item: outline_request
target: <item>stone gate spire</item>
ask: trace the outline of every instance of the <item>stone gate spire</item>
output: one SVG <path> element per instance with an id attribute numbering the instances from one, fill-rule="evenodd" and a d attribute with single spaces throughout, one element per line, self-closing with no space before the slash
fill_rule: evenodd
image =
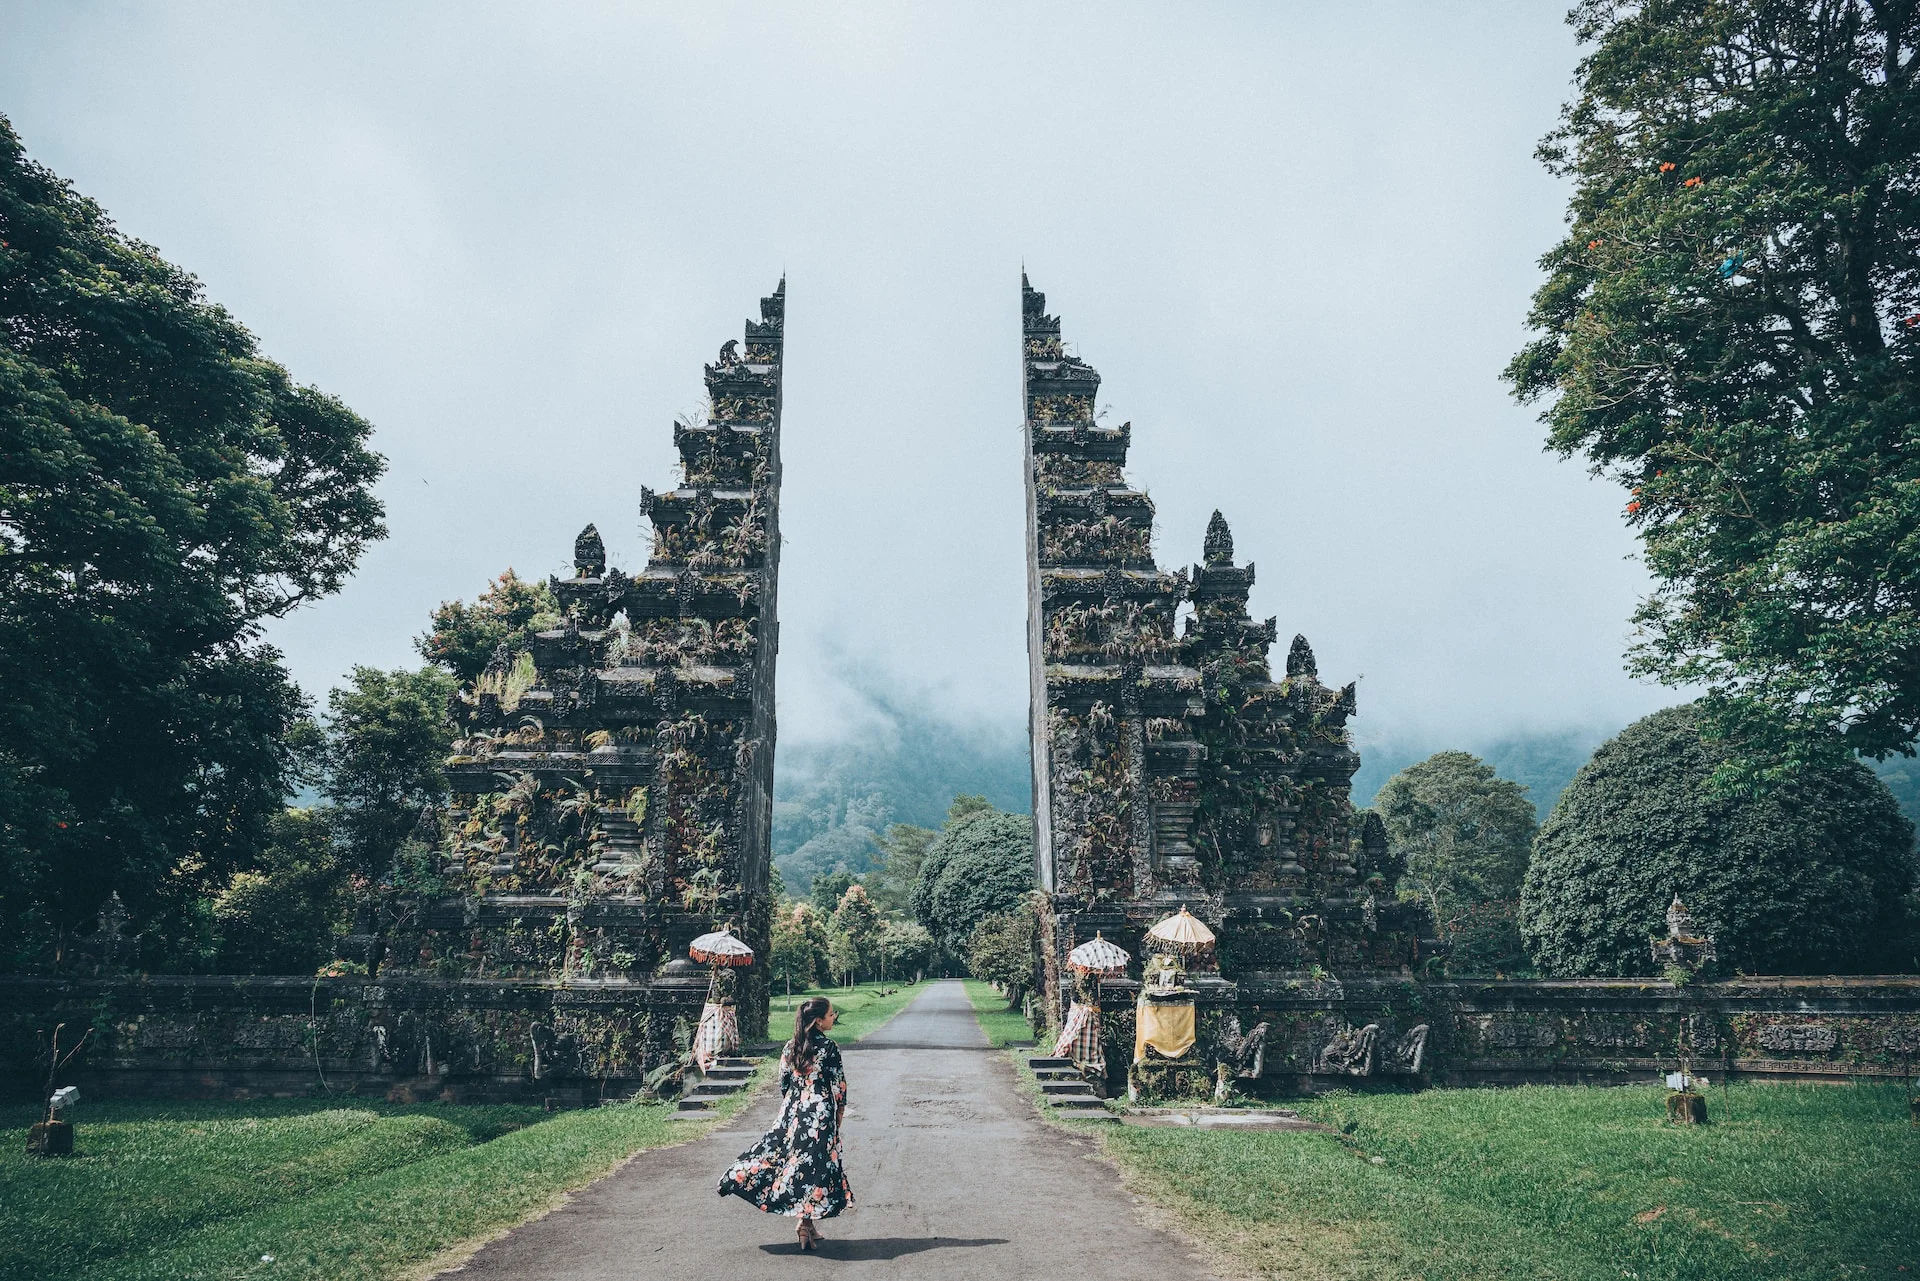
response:
<path id="1" fill-rule="evenodd" d="M 780 438 L 785 280 L 704 371 L 705 410 L 673 423 L 681 475 L 678 487 L 639 493 L 653 542 L 646 566 L 631 576 L 608 564 L 604 540 L 592 524 L 574 540 L 572 576 L 550 580 L 561 616 L 534 636 L 528 656 L 507 656 L 452 704 L 463 736 L 446 768 L 452 789 L 441 869 L 456 897 L 418 915 L 419 938 L 396 938 L 389 952 L 403 969 L 429 957 L 437 973 L 598 985 L 613 1010 L 641 1011 L 638 1026 L 607 1043 L 630 1044 L 636 1070 L 671 1055 L 673 1020 L 697 1016 L 706 981 L 685 971 L 688 940 L 729 922 L 761 957 L 767 956 L 779 550 Z M 743 1031 L 762 1036 L 766 1017 L 766 967 L 744 970 L 736 994 Z"/>
<path id="2" fill-rule="evenodd" d="M 1356 708 L 1356 688 L 1327 689 L 1304 638 L 1296 638 L 1278 682 L 1268 666 L 1278 621 L 1255 622 L 1247 613 L 1255 566 L 1236 564 L 1233 533 L 1218 510 L 1207 524 L 1200 563 L 1187 570 L 1163 570 L 1152 555 L 1153 505 L 1124 478 L 1131 424 L 1105 425 L 1095 409 L 1100 374 L 1062 345 L 1061 323 L 1022 273 L 1030 703 L 1036 857 L 1047 906 L 1041 928 L 1050 999 L 1058 1011 L 1066 951 L 1100 931 L 1138 956 L 1144 928 L 1186 903 L 1219 933 L 1222 980 L 1205 1000 L 1227 1007 L 1248 999 L 1265 976 L 1397 968 L 1414 960 L 1419 922 L 1390 899 L 1377 831 L 1352 822 L 1348 790 L 1358 763 L 1344 725 Z M 1178 636 L 1174 618 L 1184 605 L 1193 611 Z"/>

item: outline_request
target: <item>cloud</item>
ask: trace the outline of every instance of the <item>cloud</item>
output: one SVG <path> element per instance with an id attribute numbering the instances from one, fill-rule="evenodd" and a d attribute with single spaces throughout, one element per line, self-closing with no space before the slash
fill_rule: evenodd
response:
<path id="1" fill-rule="evenodd" d="M 1135 6 L 540 7 L 11 6 L 0 64 L 9 111 L 32 152 L 205 282 L 281 362 L 371 417 L 393 469 L 383 488 L 393 532 L 343 593 L 274 629 L 304 685 L 322 691 L 356 662 L 399 665 L 436 601 L 474 594 L 494 572 L 562 570 L 578 528 L 595 521 L 619 564 L 644 559 L 639 487 L 671 484 L 670 417 L 699 396 L 699 369 L 785 270 L 790 276 L 780 680 L 783 736 L 793 743 L 871 732 L 873 690 L 924 702 L 949 721 L 1018 729 L 1026 710 L 1017 281 L 1023 261 L 1105 380 L 1103 398 L 1136 428 L 1132 476 L 1159 504 L 1163 561 L 1192 560 L 1209 512 L 1221 507 L 1259 573 L 1253 608 L 1312 638 L 1329 677 L 1364 673 L 1360 725 L 1481 734 L 1523 724 L 1619 724 L 1669 699 L 1621 674 L 1627 616 L 1646 586 L 1610 488 L 1540 451 L 1541 430 L 1498 384 L 1538 275 L 1532 259 L 1558 235 L 1564 192 L 1530 157 L 1563 97 L 1576 54 L 1555 11 L 1494 6 Z"/>

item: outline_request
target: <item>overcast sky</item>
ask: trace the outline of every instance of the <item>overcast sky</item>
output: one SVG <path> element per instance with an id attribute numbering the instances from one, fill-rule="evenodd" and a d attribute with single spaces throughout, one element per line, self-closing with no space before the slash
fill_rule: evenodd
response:
<path id="1" fill-rule="evenodd" d="M 863 685 L 980 725 L 1017 725 L 1025 714 L 1018 276 L 1023 262 L 1134 439 L 1130 476 L 1158 504 L 1161 563 L 1190 564 L 1216 506 L 1259 571 L 1253 610 L 1311 638 L 1328 680 L 1362 676 L 1359 731 L 1477 739 L 1514 729 L 1617 724 L 1676 698 L 1622 674 L 1629 613 L 1647 584 L 1621 520 L 1622 493 L 1542 451 L 1543 430 L 1496 378 L 1519 342 L 1539 255 L 1559 232 L 1565 192 L 1530 155 L 1566 95 L 1577 52 L 1557 4 L 913 5 L 46 4 L 0 3 L 0 104 L 34 155 L 203 282 L 297 378 L 336 394 L 375 424 L 390 531 L 342 593 L 272 629 L 303 686 L 320 695 L 353 664 L 404 665 L 434 603 L 476 593 L 492 573 L 565 571 L 580 526 L 595 521 L 623 568 L 644 562 L 639 487 L 672 485 L 671 417 L 701 399 L 700 369 L 780 278 L 789 278 L 780 701 L 782 738 L 824 740 L 859 729 Z"/>

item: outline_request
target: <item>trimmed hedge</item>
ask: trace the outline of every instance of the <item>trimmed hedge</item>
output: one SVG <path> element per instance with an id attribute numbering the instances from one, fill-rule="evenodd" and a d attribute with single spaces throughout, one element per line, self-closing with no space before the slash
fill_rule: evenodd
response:
<path id="1" fill-rule="evenodd" d="M 1905 926 L 1903 898 L 1914 879 L 1914 829 L 1879 778 L 1856 762 L 1806 770 L 1761 796 L 1714 794 L 1708 780 L 1725 758 L 1720 746 L 1701 737 L 1696 709 L 1688 704 L 1648 715 L 1599 748 L 1560 797 L 1538 836 L 1521 895 L 1521 927 L 1529 952 L 1544 972 L 1557 975 L 1645 975 L 1653 972 L 1648 937 L 1665 935 L 1665 910 L 1677 892 L 1702 929 L 1716 937 L 1721 968 L 1760 974 L 1863 972 L 1885 966 L 1884 947 Z"/>
<path id="2" fill-rule="evenodd" d="M 983 918 L 1022 906 L 1035 885 L 1031 819 L 1025 815 L 993 811 L 964 818 L 943 831 L 927 851 L 912 896 L 913 913 L 954 955 L 962 955 L 974 928 Z"/>

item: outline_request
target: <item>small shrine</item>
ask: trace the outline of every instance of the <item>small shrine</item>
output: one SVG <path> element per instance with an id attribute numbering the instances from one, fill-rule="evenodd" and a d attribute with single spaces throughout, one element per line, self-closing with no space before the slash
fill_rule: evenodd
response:
<path id="1" fill-rule="evenodd" d="M 1668 969 L 1678 969 L 1691 976 L 1704 970 L 1717 959 L 1714 937 L 1699 932 L 1691 914 L 1676 893 L 1666 913 L 1667 933 L 1665 937 L 1653 937 L 1649 940 L 1653 963 Z"/>

